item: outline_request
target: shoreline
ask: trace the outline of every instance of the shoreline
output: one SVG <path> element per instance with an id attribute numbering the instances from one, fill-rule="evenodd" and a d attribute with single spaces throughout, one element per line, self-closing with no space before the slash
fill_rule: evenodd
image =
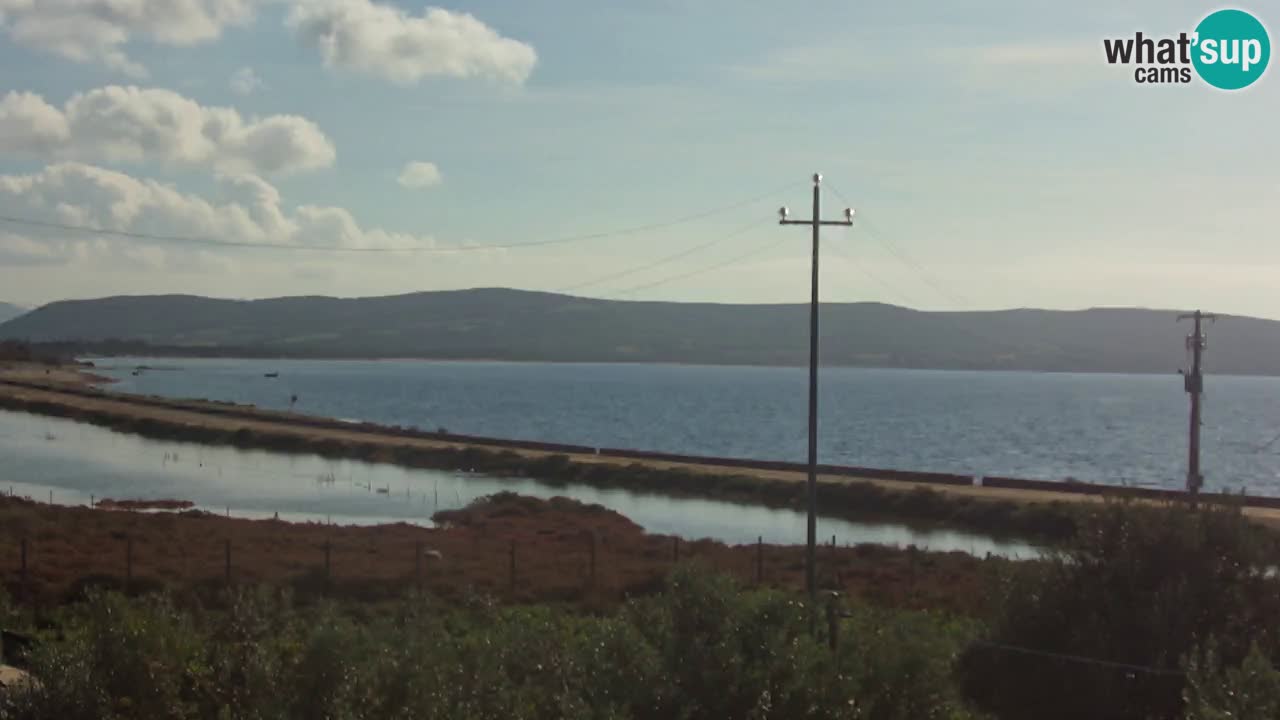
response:
<path id="1" fill-rule="evenodd" d="M 539 359 L 523 358 L 394 356 L 319 355 L 312 356 L 296 355 L 234 353 L 230 354 L 170 353 L 161 352 L 118 354 L 81 353 L 72 353 L 75 357 L 96 360 L 132 358 L 211 360 L 336 362 L 415 362 L 428 363 L 554 365 L 614 365 L 719 368 L 762 368 L 807 370 L 807 364 L 749 363 L 705 361 L 605 359 Z M 982 367 L 978 368 L 942 367 L 927 365 L 901 365 L 824 363 L 821 368 L 829 370 L 846 370 L 850 369 L 928 372 L 985 373 L 1017 373 L 1067 375 L 1164 376 L 1176 377 L 1178 373 L 1171 373 L 1161 370 L 1127 370 L 1049 369 L 1030 367 Z M 1280 379 L 1280 373 L 1271 375 L 1252 373 L 1218 372 L 1215 377 L 1271 379 Z"/>
<path id="2" fill-rule="evenodd" d="M 468 469 L 487 474 L 534 478 L 551 485 L 577 484 L 671 497 L 697 497 L 754 505 L 799 509 L 804 507 L 804 467 L 786 463 L 689 461 L 659 454 L 621 451 L 611 454 L 540 449 L 538 443 L 484 443 L 457 436 L 443 436 L 209 401 L 150 398 L 93 389 L 82 370 L 63 373 L 60 384 L 38 383 L 0 371 L 0 408 L 68 418 L 146 437 L 363 460 L 415 468 Z M 1009 487 L 975 486 L 967 477 L 922 473 L 899 473 L 897 478 L 860 476 L 855 469 L 822 467 L 819 479 L 822 515 L 846 520 L 892 522 L 918 528 L 950 528 L 1034 542 L 1049 542 L 1072 535 L 1079 505 L 1119 496 L 1166 500 L 1170 498 L 1125 488 L 1046 486 L 1060 484 L 1010 480 Z M 1245 512 L 1266 523 L 1280 526 L 1280 509 L 1248 507 Z"/>

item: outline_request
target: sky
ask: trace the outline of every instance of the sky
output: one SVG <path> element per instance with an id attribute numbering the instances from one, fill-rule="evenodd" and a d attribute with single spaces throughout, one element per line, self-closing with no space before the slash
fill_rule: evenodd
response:
<path id="1" fill-rule="evenodd" d="M 778 206 L 809 218 L 813 172 L 822 172 L 824 218 L 855 208 L 854 227 L 823 230 L 822 300 L 877 301 L 933 310 L 1146 306 L 1280 317 L 1280 91 L 1276 67 L 1246 90 L 1226 93 L 1203 84 L 1138 85 L 1129 68 L 1106 64 L 1102 39 L 1187 32 L 1218 5 L 1180 0 L 1101 1 L 985 0 L 955 4 L 812 1 L 798 9 L 750 0 L 573 0 L 460 2 L 439 6 L 396 0 L 0 0 L 0 300 L 32 306 L 60 299 L 126 294 L 187 293 L 234 298 L 310 295 L 358 296 L 498 286 L 622 299 L 730 302 L 805 302 L 809 293 L 810 237 L 805 227 L 778 227 Z M 1239 6 L 1280 28 L 1280 8 Z"/>

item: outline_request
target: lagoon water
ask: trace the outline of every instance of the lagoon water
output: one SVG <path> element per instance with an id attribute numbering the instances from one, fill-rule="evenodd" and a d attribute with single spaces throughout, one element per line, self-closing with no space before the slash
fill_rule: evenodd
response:
<path id="1" fill-rule="evenodd" d="M 803 461 L 806 455 L 806 368 L 715 367 L 667 365 L 113 358 L 98 360 L 100 371 L 118 380 L 115 390 L 167 396 L 209 398 L 285 409 L 296 393 L 298 411 L 319 415 L 499 437 L 698 454 Z M 829 463 L 892 468 L 1179 488 L 1185 484 L 1188 401 L 1179 376 L 1005 372 L 979 372 L 835 368 L 821 370 L 820 461 Z M 1280 496 L 1280 378 L 1208 376 L 1206 383 L 1202 462 L 1208 488 Z M 139 363 L 161 368 L 131 375 Z"/>
<path id="2" fill-rule="evenodd" d="M 769 543 L 790 544 L 805 542 L 805 517 L 802 513 L 703 500 L 679 499 L 578 486 L 554 487 L 528 479 L 415 469 L 362 462 L 147 439 L 61 419 L 0 410 L 0 490 L 46 502 L 88 505 L 93 499 L 186 499 L 201 509 L 241 517 L 266 518 L 278 514 L 281 519 L 356 524 L 403 522 L 431 525 L 430 516 L 438 509 L 458 508 L 480 496 L 506 490 L 536 497 L 565 496 L 615 509 L 651 532 L 677 535 L 690 539 L 711 538 L 734 544 L 753 543 L 759 536 Z M 1033 556 L 1036 550 L 1019 542 L 1001 542 L 962 532 L 917 530 L 894 524 L 859 523 L 819 518 L 819 537 L 835 536 L 840 544 L 873 543 L 1021 557 Z"/>

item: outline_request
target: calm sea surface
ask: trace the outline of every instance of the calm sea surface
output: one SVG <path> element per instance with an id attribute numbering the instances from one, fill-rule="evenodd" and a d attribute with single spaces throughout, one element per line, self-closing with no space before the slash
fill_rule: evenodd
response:
<path id="1" fill-rule="evenodd" d="M 660 365 L 116 358 L 97 360 L 100 371 L 119 380 L 114 389 L 127 392 L 236 401 L 268 408 L 288 408 L 292 395 L 298 395 L 297 410 L 311 414 L 480 435 L 698 454 L 801 461 L 805 460 L 807 369 Z M 1185 481 L 1188 399 L 1179 376 L 933 371 L 834 368 L 822 370 L 820 390 L 820 461 L 829 463 L 1059 480 L 1067 478 L 1115 484 L 1181 487 Z M 1280 378 L 1209 377 L 1206 381 L 1202 460 L 1208 488 L 1280 496 Z M 131 375 L 139 363 L 158 368 Z"/>

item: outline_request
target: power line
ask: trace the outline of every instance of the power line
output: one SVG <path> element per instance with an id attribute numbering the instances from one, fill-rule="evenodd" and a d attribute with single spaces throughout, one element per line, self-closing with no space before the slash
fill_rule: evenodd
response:
<path id="1" fill-rule="evenodd" d="M 915 270 L 923 281 L 939 294 L 951 302 L 972 307 L 973 303 L 963 296 L 947 288 L 933 277 L 931 272 L 882 234 L 874 223 L 866 218 L 864 212 L 858 212 L 858 224 L 862 226 L 865 232 L 889 251 L 899 261 Z M 832 192 L 845 203 L 850 202 L 835 186 L 828 185 Z"/>
<path id="2" fill-rule="evenodd" d="M 734 230 L 727 234 L 671 255 L 659 259 L 646 264 L 634 267 L 562 288 L 553 292 L 566 293 L 631 275 L 677 260 L 718 244 L 740 235 L 756 226 L 758 221 L 753 219 L 750 223 Z"/>
<path id="3" fill-rule="evenodd" d="M 5 215 L 0 215 L 0 222 L 18 225 L 138 240 L 216 247 L 228 247 L 301 252 L 364 253 L 401 252 L 426 253 L 447 253 L 504 250 L 546 246 L 628 235 L 664 228 L 701 219 L 742 207 L 769 197 L 796 184 L 795 182 L 743 200 L 667 220 L 614 230 L 576 235 L 531 242 L 443 247 L 435 246 L 382 246 L 352 247 L 337 245 L 288 245 L 216 239 L 207 237 L 171 235 L 108 229 Z"/>
<path id="4" fill-rule="evenodd" d="M 922 265 L 903 252 L 893 243 L 880 235 L 873 224 L 864 218 L 863 221 L 870 236 L 883 245 L 899 260 L 915 269 L 919 274 L 922 280 L 934 290 L 949 301 L 961 305 L 969 306 L 974 305 L 967 298 L 947 288 L 939 281 Z"/>
<path id="5" fill-rule="evenodd" d="M 836 242 L 827 244 L 838 256 L 868 280 L 879 287 L 888 294 L 895 297 L 906 306 L 920 306 L 910 295 L 898 288 L 893 287 L 890 283 L 873 273 L 862 263 L 856 260 L 840 243 Z M 851 231 L 845 230 L 842 234 L 847 241 Z"/>
<path id="6" fill-rule="evenodd" d="M 1186 677 L 1184 672 L 1176 670 L 1105 660 L 1097 658 L 1053 652 L 986 641 L 974 641 L 972 645 L 1009 652 L 1072 662 L 1154 675 L 1176 677 Z"/>
<path id="7" fill-rule="evenodd" d="M 616 291 L 612 295 L 628 295 L 668 283 L 720 270 L 764 253 L 787 242 L 788 238 L 782 239 L 760 246 L 722 262 L 695 270 L 671 276 L 647 283 Z"/>
<path id="8" fill-rule="evenodd" d="M 1268 449 L 1277 442 L 1280 441 L 1280 433 L 1264 444 L 1259 446 L 1253 450 L 1253 454 L 1257 454 Z"/>

